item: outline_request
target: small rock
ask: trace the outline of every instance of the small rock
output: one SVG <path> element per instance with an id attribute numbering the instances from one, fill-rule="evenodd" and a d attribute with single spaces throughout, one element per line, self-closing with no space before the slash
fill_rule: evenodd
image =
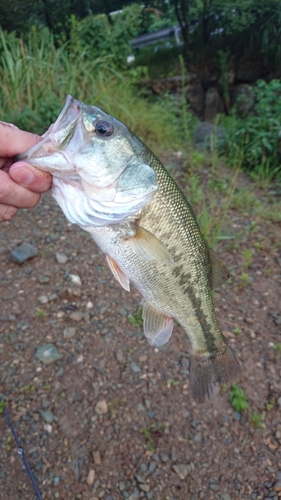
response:
<path id="1" fill-rule="evenodd" d="M 273 490 L 276 492 L 281 492 L 281 480 L 277 480 L 274 484 Z"/>
<path id="2" fill-rule="evenodd" d="M 51 424 L 46 423 L 43 427 L 45 431 L 46 430 L 50 435 L 52 431 L 52 427 L 53 428 Z"/>
<path id="3" fill-rule="evenodd" d="M 94 451 L 93 454 L 93 458 L 95 465 L 100 465 L 102 463 L 100 451 Z"/>
<path id="4" fill-rule="evenodd" d="M 82 282 L 80 277 L 78 275 L 70 274 L 69 274 L 69 278 L 72 284 L 75 286 L 81 287 L 82 286 Z"/>
<path id="5" fill-rule="evenodd" d="M 47 296 L 46 295 L 42 295 L 38 297 L 38 299 L 41 304 L 45 304 L 48 303 L 49 300 Z"/>
<path id="6" fill-rule="evenodd" d="M 117 361 L 120 363 L 122 363 L 124 361 L 124 357 L 123 353 L 121 349 L 117 349 L 115 354 L 116 356 Z"/>
<path id="7" fill-rule="evenodd" d="M 135 474 L 135 477 L 138 482 L 138 483 L 145 484 L 146 482 L 144 478 L 139 474 Z"/>
<path id="8" fill-rule="evenodd" d="M 141 403 L 140 402 L 137 406 L 137 410 L 138 412 L 142 412 L 145 411 L 145 408 L 143 404 Z"/>
<path id="9" fill-rule="evenodd" d="M 277 400 L 277 403 L 280 409 L 281 409 L 281 398 L 280 396 Z"/>
<path id="10" fill-rule="evenodd" d="M 41 415 L 43 419 L 46 423 L 50 424 L 54 421 L 55 417 L 53 413 L 49 410 L 43 410 L 45 411 L 41 411 Z"/>
<path id="11" fill-rule="evenodd" d="M 49 364 L 54 362 L 62 358 L 63 357 L 61 353 L 59 353 L 59 352 L 54 344 L 46 344 L 37 348 L 37 350 L 35 356 L 37 358 L 45 364 Z"/>
<path id="12" fill-rule="evenodd" d="M 77 311 L 72 312 L 69 316 L 70 318 L 70 319 L 76 322 L 80 322 L 83 318 L 83 314 Z"/>
<path id="13" fill-rule="evenodd" d="M 221 495 L 221 500 L 231 500 L 231 498 L 229 494 L 229 493 L 226 492 Z"/>
<path id="14" fill-rule="evenodd" d="M 155 461 L 151 461 L 149 465 L 149 469 L 148 467 L 149 472 L 153 473 L 155 470 L 157 466 L 157 463 Z"/>
<path id="15" fill-rule="evenodd" d="M 56 259 L 58 263 L 63 264 L 64 264 L 68 261 L 68 257 L 63 253 L 58 252 L 54 255 L 56 255 Z"/>
<path id="16" fill-rule="evenodd" d="M 98 415 L 106 414 L 108 411 L 108 406 L 106 401 L 105 400 L 101 400 L 96 404 L 95 409 L 96 413 L 100 414 Z"/>
<path id="17" fill-rule="evenodd" d="M 180 479 L 184 480 L 186 477 L 189 471 L 189 467 L 187 465 L 183 464 L 179 464 L 177 465 L 173 465 L 173 469 L 180 478 Z"/>
<path id="18" fill-rule="evenodd" d="M 219 491 L 219 485 L 215 483 L 210 483 L 209 487 L 211 491 Z"/>
<path id="19" fill-rule="evenodd" d="M 44 275 L 39 274 L 38 279 L 41 284 L 48 283 L 50 280 L 50 278 Z"/>
<path id="20" fill-rule="evenodd" d="M 89 486 L 92 486 L 94 484 L 95 478 L 95 471 L 94 469 L 90 469 L 87 476 L 86 481 Z"/>
<path id="21" fill-rule="evenodd" d="M 239 412 L 235 411 L 233 411 L 233 418 L 238 421 L 242 420 L 241 419 L 241 414 Z"/>
<path id="22" fill-rule="evenodd" d="M 95 306 L 94 305 L 90 300 L 89 302 L 87 302 L 86 307 L 87 309 L 91 309 Z"/>
<path id="23" fill-rule="evenodd" d="M 63 337 L 66 339 L 74 337 L 76 334 L 76 328 L 74 327 L 66 327 L 63 332 Z"/>
<path id="24" fill-rule="evenodd" d="M 139 484 L 140 491 L 141 490 L 145 492 L 148 492 L 150 488 L 148 484 Z"/>
<path id="25" fill-rule="evenodd" d="M 131 362 L 130 365 L 131 370 L 136 373 L 140 372 L 141 369 L 137 363 L 133 362 Z"/>
<path id="26" fill-rule="evenodd" d="M 13 330 L 10 334 L 10 341 L 13 343 L 17 341 L 18 339 L 18 333 L 14 331 Z"/>
<path id="27" fill-rule="evenodd" d="M 160 458 L 162 462 L 168 462 L 169 460 L 169 456 L 167 454 L 161 453 L 160 454 Z"/>
<path id="28" fill-rule="evenodd" d="M 21 245 L 14 248 L 11 252 L 11 257 L 13 261 L 20 264 L 31 258 L 35 257 L 38 253 L 37 249 L 34 245 L 27 243 L 25 243 Z"/>
<path id="29" fill-rule="evenodd" d="M 194 435 L 193 439 L 194 441 L 199 443 L 200 442 L 202 441 L 202 438 L 200 434 L 195 434 L 197 435 Z"/>

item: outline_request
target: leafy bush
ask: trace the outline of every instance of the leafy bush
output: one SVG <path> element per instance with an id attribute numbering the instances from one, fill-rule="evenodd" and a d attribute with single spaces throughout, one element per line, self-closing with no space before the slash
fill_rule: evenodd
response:
<path id="1" fill-rule="evenodd" d="M 127 58 L 132 52 L 130 41 L 137 35 L 141 22 L 141 17 L 142 5 L 133 4 L 124 8 L 121 12 L 109 17 L 104 14 L 96 15 L 90 15 L 79 21 L 72 16 L 71 45 L 80 44 L 82 48 L 86 48 L 88 56 L 92 59 L 106 56 L 110 58 L 110 63 L 119 68 L 123 68 L 127 66 Z"/>
<path id="2" fill-rule="evenodd" d="M 254 90 L 255 98 L 255 105 L 253 111 L 243 118 L 239 118 L 235 109 L 229 117 L 222 119 L 222 123 L 228 128 L 228 136 L 227 155 L 231 163 L 239 164 L 244 168 L 253 172 L 256 176 L 271 179 L 281 173 L 281 82 L 278 80 L 273 80 L 267 84 L 265 81 L 258 81 Z"/>

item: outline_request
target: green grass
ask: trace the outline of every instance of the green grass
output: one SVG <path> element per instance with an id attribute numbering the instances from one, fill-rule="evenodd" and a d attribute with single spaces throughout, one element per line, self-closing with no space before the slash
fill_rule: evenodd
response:
<path id="1" fill-rule="evenodd" d="M 88 104 L 99 106 L 125 123 L 142 140 L 157 153 L 161 150 L 174 150 L 180 148 L 179 128 L 175 119 L 171 118 L 171 98 L 164 98 L 151 101 L 143 97 L 140 91 L 135 87 L 135 77 L 130 74 L 120 74 L 111 66 L 107 57 L 94 59 L 90 58 L 86 49 L 72 47 L 69 51 L 67 45 L 55 47 L 53 37 L 44 29 L 41 36 L 36 32 L 30 34 L 29 41 L 25 44 L 12 34 L 6 35 L 0 29 L 0 115 L 2 120 L 12 122 L 21 128 L 41 134 L 55 121 L 62 108 L 67 94 L 71 94 L 78 99 Z"/>
<path id="2" fill-rule="evenodd" d="M 240 413 L 247 410 L 248 409 L 248 405 L 246 396 L 243 390 L 240 386 L 236 384 L 232 384 L 231 386 L 231 390 L 230 397 L 231 403 L 235 411 L 239 412 Z"/>

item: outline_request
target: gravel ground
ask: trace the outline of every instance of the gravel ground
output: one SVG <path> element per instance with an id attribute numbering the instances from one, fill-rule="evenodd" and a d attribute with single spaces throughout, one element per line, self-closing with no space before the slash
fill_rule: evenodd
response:
<path id="1" fill-rule="evenodd" d="M 231 270 L 232 278 L 215 295 L 216 309 L 223 331 L 236 352 L 242 368 L 239 383 L 247 394 L 249 409 L 240 414 L 230 404 L 230 389 L 226 387 L 215 400 L 198 406 L 191 398 L 188 380 L 190 353 L 190 343 L 178 325 L 168 345 L 159 350 L 148 344 L 137 321 L 130 322 L 129 314 L 135 316 L 141 299 L 137 292 L 128 293 L 121 289 L 110 273 L 104 258 L 86 233 L 68 223 L 48 193 L 35 209 L 21 212 L 13 221 L 0 224 L 1 321 L 0 326 L 0 392 L 6 401 L 8 410 L 37 481 L 43 499 L 115 499 L 190 500 L 281 499 L 281 355 L 273 346 L 281 343 L 280 282 L 281 270 L 280 225 L 234 211 L 230 212 L 230 232 L 239 239 L 239 245 L 231 245 L 227 241 L 220 245 L 220 253 Z M 0 417 L 0 461 L 1 499 L 36 499 L 3 413 Z M 15 261 L 19 248 L 28 244 L 27 250 L 37 254 L 20 264 Z M 245 263 L 244 250 L 253 249 L 252 262 Z"/>

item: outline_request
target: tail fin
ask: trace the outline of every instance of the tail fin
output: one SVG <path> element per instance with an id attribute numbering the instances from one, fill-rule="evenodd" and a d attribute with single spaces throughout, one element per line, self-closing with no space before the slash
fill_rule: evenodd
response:
<path id="1" fill-rule="evenodd" d="M 198 354 L 193 357 L 190 370 L 190 385 L 193 398 L 199 403 L 202 403 L 218 394 L 221 385 L 228 384 L 238 375 L 240 367 L 238 362 L 231 348 L 227 345 L 223 344 L 222 348 L 213 354 Z"/>

